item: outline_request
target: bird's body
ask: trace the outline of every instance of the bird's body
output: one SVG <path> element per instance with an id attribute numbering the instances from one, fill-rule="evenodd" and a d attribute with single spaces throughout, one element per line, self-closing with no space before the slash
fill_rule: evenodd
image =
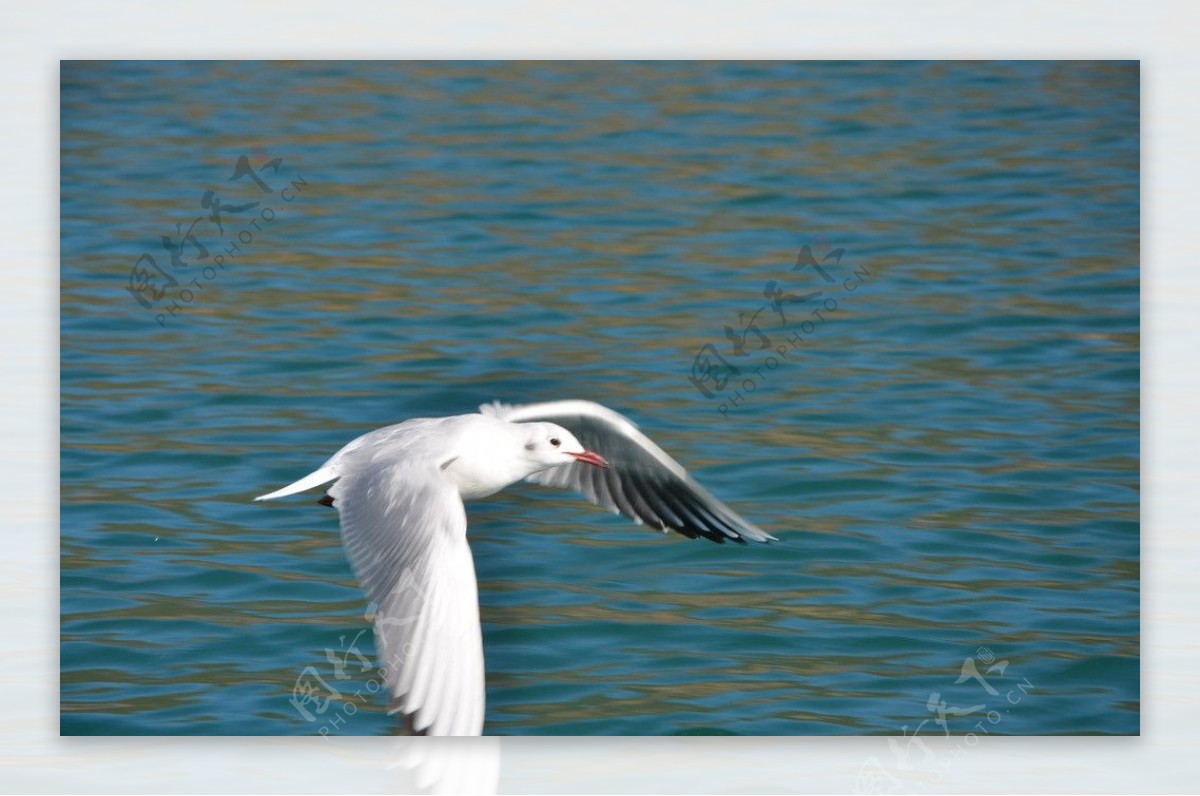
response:
<path id="1" fill-rule="evenodd" d="M 369 599 L 376 604 L 376 635 L 395 711 L 410 717 L 414 729 L 433 735 L 479 735 L 482 730 L 484 702 L 483 654 L 474 568 L 466 537 L 467 524 L 463 501 L 486 497 L 523 478 L 544 485 L 575 488 L 596 503 L 651 526 L 717 541 L 773 540 L 706 492 L 673 460 L 618 413 L 586 401 L 563 401 L 523 406 L 485 405 L 478 414 L 415 419 L 369 432 L 348 443 L 312 474 L 259 500 L 279 498 L 335 481 L 327 493 L 339 512 L 345 549 Z"/>

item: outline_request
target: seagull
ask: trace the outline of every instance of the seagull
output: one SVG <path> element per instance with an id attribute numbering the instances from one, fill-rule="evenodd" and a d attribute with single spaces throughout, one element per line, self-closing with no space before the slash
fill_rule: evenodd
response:
<path id="1" fill-rule="evenodd" d="M 436 418 L 418 418 L 372 431 L 351 441 L 314 472 L 289 485 L 254 499 L 272 500 L 334 482 L 320 502 L 338 509 L 345 552 L 369 600 L 376 605 L 375 632 L 391 696 L 390 713 L 402 713 L 411 731 L 428 735 L 482 735 L 485 693 L 483 648 L 474 564 L 466 536 L 465 501 L 487 497 L 520 480 L 578 491 L 592 502 L 657 529 L 720 543 L 768 542 L 776 539 L 748 522 L 706 491 L 674 460 L 619 413 L 591 401 L 565 400 L 524 405 L 483 404 L 478 413 Z"/>

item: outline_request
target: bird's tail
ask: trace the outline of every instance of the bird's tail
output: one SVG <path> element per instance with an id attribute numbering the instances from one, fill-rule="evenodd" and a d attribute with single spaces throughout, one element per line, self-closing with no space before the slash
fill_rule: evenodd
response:
<path id="1" fill-rule="evenodd" d="M 335 479 L 340 474 L 331 466 L 325 466 L 295 482 L 276 491 L 256 497 L 256 501 L 269 500 L 295 494 L 319 486 Z"/>

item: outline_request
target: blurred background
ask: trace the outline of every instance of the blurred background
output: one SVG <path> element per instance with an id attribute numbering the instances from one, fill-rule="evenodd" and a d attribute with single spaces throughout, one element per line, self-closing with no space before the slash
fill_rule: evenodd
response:
<path id="1" fill-rule="evenodd" d="M 524 485 L 468 508 L 484 624 L 489 734 L 961 734 L 1137 733 L 1139 729 L 1139 77 L 1136 63 L 451 63 L 63 62 L 61 80 L 61 730 L 63 734 L 386 734 L 395 730 L 379 694 L 365 601 L 341 550 L 336 514 L 306 497 L 262 506 L 250 498 L 303 476 L 357 434 L 411 417 L 472 411 L 480 402 L 590 398 L 625 413 L 719 497 L 782 541 L 772 546 L 735 547 L 654 534 L 570 495 Z"/>

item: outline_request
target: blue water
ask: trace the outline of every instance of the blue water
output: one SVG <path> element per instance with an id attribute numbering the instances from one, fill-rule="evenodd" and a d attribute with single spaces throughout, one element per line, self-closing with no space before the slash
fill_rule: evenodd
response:
<path id="1" fill-rule="evenodd" d="M 254 505 L 250 498 L 301 477 L 353 436 L 410 417 L 469 412 L 481 402 L 590 397 L 627 414 L 717 495 L 782 541 L 742 547 L 660 536 L 563 493 L 522 485 L 469 508 L 488 669 L 489 734 L 847 734 L 976 732 L 981 720 L 993 735 L 1139 732 L 1139 77 L 1136 64 L 1036 63 L 407 63 L 64 63 L 61 84 L 61 731 L 65 734 L 386 734 L 396 730 L 379 694 L 365 602 L 341 550 L 335 512 L 304 498 Z"/>

